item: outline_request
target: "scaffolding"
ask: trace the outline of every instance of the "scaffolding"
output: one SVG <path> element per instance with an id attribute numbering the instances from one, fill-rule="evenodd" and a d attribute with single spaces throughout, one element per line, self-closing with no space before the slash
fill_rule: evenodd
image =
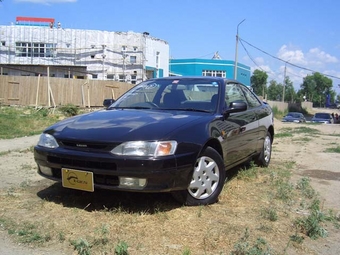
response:
<path id="1" fill-rule="evenodd" d="M 169 59 L 169 47 L 167 42 L 151 37 L 148 33 L 122 32 L 113 32 L 94 30 L 84 30 L 63 28 L 59 22 L 55 25 L 55 20 L 51 18 L 42 18 L 16 17 L 16 25 L 6 26 L 0 26 L 0 58 L 1 74 L 30 75 L 32 71 L 36 76 L 47 73 L 47 67 L 49 67 L 49 74 L 54 77 L 75 78 L 84 78 L 121 81 L 124 82 L 137 83 L 145 79 L 146 70 L 147 66 L 155 69 L 162 68 L 167 75 Z M 159 66 L 158 59 L 160 55 L 164 58 L 163 65 Z M 21 71 L 15 70 L 18 67 Z"/>

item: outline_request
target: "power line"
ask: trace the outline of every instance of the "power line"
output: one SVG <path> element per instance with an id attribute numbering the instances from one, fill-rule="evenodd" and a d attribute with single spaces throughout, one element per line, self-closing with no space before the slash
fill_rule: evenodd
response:
<path id="1" fill-rule="evenodd" d="M 244 42 L 250 46 L 267 55 L 268 55 L 273 58 L 283 62 L 300 69 L 312 72 L 313 73 L 318 72 L 318 71 L 313 70 L 308 68 L 297 65 L 284 60 L 273 55 L 257 47 L 246 41 L 241 38 L 238 39 L 242 42 Z M 327 74 L 325 74 L 320 72 L 319 73 L 323 75 L 331 78 L 340 79 L 340 77 L 335 76 Z M 242 44 L 244 48 L 245 48 L 243 44 Z"/>
<path id="2" fill-rule="evenodd" d="M 268 73 L 268 72 L 264 70 L 261 66 L 260 67 L 252 57 L 249 52 L 244 45 L 242 41 L 240 41 L 241 44 L 243 48 L 252 62 L 260 69 L 264 72 L 267 73 Z M 268 75 L 272 76 L 273 77 L 275 76 L 269 73 Z"/>

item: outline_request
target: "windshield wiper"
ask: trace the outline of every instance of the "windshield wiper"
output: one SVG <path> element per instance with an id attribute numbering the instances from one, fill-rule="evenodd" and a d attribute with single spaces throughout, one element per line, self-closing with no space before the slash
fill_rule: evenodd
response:
<path id="1" fill-rule="evenodd" d="M 132 107 L 113 107 L 109 109 L 155 109 L 151 107 L 134 106 Z"/>
<path id="2" fill-rule="evenodd" d="M 204 112 L 209 113 L 212 111 L 200 109 L 190 108 L 159 108 L 162 110 L 170 110 L 183 111 L 187 111 L 200 112 Z"/>

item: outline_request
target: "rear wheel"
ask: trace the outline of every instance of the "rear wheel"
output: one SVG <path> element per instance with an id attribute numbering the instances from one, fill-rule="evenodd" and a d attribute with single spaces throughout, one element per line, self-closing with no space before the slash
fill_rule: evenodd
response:
<path id="1" fill-rule="evenodd" d="M 258 166 L 265 167 L 266 167 L 269 165 L 271 157 L 272 147 L 272 138 L 270 133 L 268 131 L 266 135 L 267 136 L 265 136 L 262 149 L 260 154 L 258 158 L 255 162 Z"/>
<path id="2" fill-rule="evenodd" d="M 191 206 L 200 205 L 205 205 L 214 203 L 218 201 L 218 197 L 223 188 L 226 174 L 224 166 L 223 160 L 217 151 L 210 147 L 207 147 L 201 154 L 197 159 L 195 164 L 193 173 L 191 181 L 188 188 L 186 190 L 173 192 L 173 197 L 181 203 Z"/>

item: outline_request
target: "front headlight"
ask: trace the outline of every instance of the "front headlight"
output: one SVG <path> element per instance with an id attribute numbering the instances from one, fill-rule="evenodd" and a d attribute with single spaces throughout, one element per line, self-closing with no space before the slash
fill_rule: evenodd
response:
<path id="1" fill-rule="evenodd" d="M 111 153 L 118 155 L 131 156 L 165 156 L 172 155 L 174 154 L 177 147 L 177 142 L 175 141 L 160 141 L 156 142 L 138 141 L 129 141 L 131 142 L 127 142 L 123 143 L 111 150 Z"/>
<path id="2" fill-rule="evenodd" d="M 59 146 L 57 142 L 53 136 L 49 134 L 43 133 L 40 137 L 39 139 L 38 146 L 40 146 L 53 149 L 59 147 Z"/>

